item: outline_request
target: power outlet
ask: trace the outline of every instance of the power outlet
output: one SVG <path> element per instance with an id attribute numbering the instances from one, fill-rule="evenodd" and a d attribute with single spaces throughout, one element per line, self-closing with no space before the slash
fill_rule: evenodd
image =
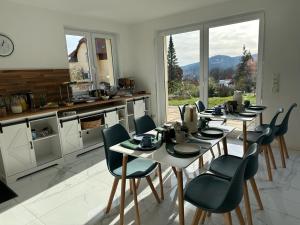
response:
<path id="1" fill-rule="evenodd" d="M 273 77 L 272 88 L 272 92 L 275 93 L 279 93 L 280 87 L 280 73 L 273 73 Z"/>

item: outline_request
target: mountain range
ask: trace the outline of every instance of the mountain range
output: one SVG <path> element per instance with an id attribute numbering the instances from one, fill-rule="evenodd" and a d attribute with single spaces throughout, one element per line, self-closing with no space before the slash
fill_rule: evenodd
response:
<path id="1" fill-rule="evenodd" d="M 209 69 L 220 68 L 221 70 L 230 69 L 230 68 L 235 69 L 240 62 L 241 58 L 241 56 L 237 56 L 233 57 L 225 55 L 215 55 L 217 56 L 210 57 L 209 60 Z M 199 77 L 200 65 L 199 61 L 191 64 L 189 64 L 181 67 L 183 71 L 183 79 L 194 79 L 198 77 Z M 256 61 L 257 59 L 257 54 L 253 54 L 252 56 Z"/>

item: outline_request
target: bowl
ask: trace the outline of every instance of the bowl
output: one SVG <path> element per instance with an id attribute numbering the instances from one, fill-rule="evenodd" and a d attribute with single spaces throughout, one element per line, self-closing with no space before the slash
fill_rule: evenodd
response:
<path id="1" fill-rule="evenodd" d="M 101 99 L 104 100 L 108 100 L 109 98 L 109 96 L 101 96 Z"/>

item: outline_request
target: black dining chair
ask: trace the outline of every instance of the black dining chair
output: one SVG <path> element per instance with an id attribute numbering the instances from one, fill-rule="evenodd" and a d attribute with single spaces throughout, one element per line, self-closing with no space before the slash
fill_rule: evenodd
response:
<path id="1" fill-rule="evenodd" d="M 247 181 L 250 181 L 254 194 L 260 210 L 263 210 L 263 206 L 256 183 L 254 176 L 255 176 L 258 170 L 258 166 L 259 164 L 258 159 L 259 153 L 259 149 L 264 139 L 272 134 L 271 129 L 267 127 L 260 135 L 255 145 L 251 145 L 249 150 L 252 151 L 251 147 L 258 149 L 249 157 L 246 169 L 244 179 L 245 177 L 244 190 L 245 190 L 244 194 L 245 206 L 247 214 L 248 225 L 252 225 L 252 218 L 249 198 Z M 216 159 L 211 162 L 209 170 L 213 173 L 223 177 L 227 179 L 232 179 L 235 173 L 243 159 L 243 158 L 232 155 L 222 155 Z"/>
<path id="2" fill-rule="evenodd" d="M 121 124 L 117 124 L 113 126 L 102 130 L 102 133 L 104 141 L 104 147 L 107 165 L 109 172 L 115 177 L 108 203 L 106 210 L 106 213 L 109 213 L 112 203 L 119 181 L 122 176 L 122 162 L 123 156 L 121 153 L 115 152 L 110 150 L 110 147 L 131 138 L 125 128 Z M 150 160 L 142 159 L 131 156 L 128 156 L 127 166 L 126 173 L 126 179 L 130 179 L 129 180 L 133 189 L 133 193 L 136 211 L 136 220 L 140 221 L 139 212 L 137 198 L 137 194 L 136 179 L 146 178 L 147 181 L 158 203 L 160 203 L 160 199 L 154 187 L 150 176 L 157 167 L 158 164 Z"/>
<path id="3" fill-rule="evenodd" d="M 144 116 L 138 118 L 134 120 L 135 130 L 136 135 L 140 135 L 155 129 L 156 127 L 156 125 L 152 118 L 148 115 L 144 115 Z M 158 168 L 157 174 L 159 178 L 160 183 L 161 199 L 164 200 L 163 182 L 162 177 L 162 172 L 161 165 L 162 164 L 158 163 Z M 176 172 L 176 168 L 172 168 L 174 172 Z"/>
<path id="4" fill-rule="evenodd" d="M 181 121 L 183 122 L 184 121 L 184 117 L 186 105 L 187 106 L 190 104 L 185 104 L 183 105 L 179 105 L 178 107 L 180 115 Z"/>
<path id="5" fill-rule="evenodd" d="M 216 174 L 209 174 L 207 173 L 200 175 L 192 180 L 185 189 L 184 198 L 186 201 L 197 207 L 197 209 L 193 219 L 192 225 L 198 225 L 202 214 L 206 212 L 211 213 L 224 214 L 225 224 L 230 225 L 232 224 L 231 215 L 231 211 L 235 210 L 237 214 L 239 220 L 241 224 L 245 224 L 239 205 L 243 197 L 243 191 L 245 171 L 248 161 L 257 151 L 258 145 L 254 144 L 249 147 L 245 157 L 240 162 L 234 174 L 230 180 Z"/>
<path id="6" fill-rule="evenodd" d="M 271 144 L 273 141 L 275 137 L 276 129 L 276 122 L 279 115 L 279 114 L 283 112 L 283 108 L 279 108 L 269 124 L 269 128 L 271 129 L 271 134 L 263 139 L 261 143 L 261 150 L 264 154 L 266 163 L 269 181 L 272 181 L 273 179 L 270 160 L 274 169 L 277 169 L 275 160 L 271 146 Z M 247 131 L 247 141 L 249 144 L 253 143 L 257 143 L 258 140 L 261 135 L 261 132 L 255 131 Z M 239 140 L 243 140 L 243 136 L 239 136 Z"/>
<path id="7" fill-rule="evenodd" d="M 289 154 L 288 153 L 284 136 L 287 132 L 288 130 L 288 126 L 290 115 L 293 109 L 297 107 L 297 104 L 295 103 L 293 104 L 292 104 L 287 112 L 280 125 L 276 125 L 275 128 L 275 137 L 277 140 L 279 144 L 280 154 L 283 168 L 286 168 L 286 165 L 285 158 L 289 158 Z M 260 132 L 267 127 L 269 127 L 269 124 L 263 124 L 259 126 L 255 128 L 255 130 Z"/>
<path id="8" fill-rule="evenodd" d="M 216 126 L 225 124 L 226 123 L 226 119 L 220 119 L 222 120 L 217 119 L 205 118 L 202 117 L 201 119 L 209 125 L 207 126 L 211 126 L 209 124 L 209 122 L 222 122 L 219 124 L 212 124 L 212 126 Z M 194 104 L 195 104 L 197 109 L 198 113 L 204 112 L 206 108 L 204 104 L 201 100 L 197 100 Z M 218 150 L 218 154 L 221 155 L 221 148 L 219 142 L 217 145 Z M 215 156 L 213 152 L 212 153 L 214 159 L 215 157 Z"/>

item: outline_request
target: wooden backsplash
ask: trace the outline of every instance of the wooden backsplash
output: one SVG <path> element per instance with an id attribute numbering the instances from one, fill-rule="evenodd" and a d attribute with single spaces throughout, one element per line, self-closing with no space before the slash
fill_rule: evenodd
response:
<path id="1" fill-rule="evenodd" d="M 0 70 L 0 95 L 5 96 L 20 93 L 25 93 L 31 90 L 35 96 L 36 104 L 39 105 L 39 94 L 46 94 L 47 101 L 60 101 L 59 85 L 64 82 L 70 81 L 69 70 L 67 69 L 36 69 L 34 70 Z M 66 88 L 63 88 L 63 95 L 66 96 Z"/>

